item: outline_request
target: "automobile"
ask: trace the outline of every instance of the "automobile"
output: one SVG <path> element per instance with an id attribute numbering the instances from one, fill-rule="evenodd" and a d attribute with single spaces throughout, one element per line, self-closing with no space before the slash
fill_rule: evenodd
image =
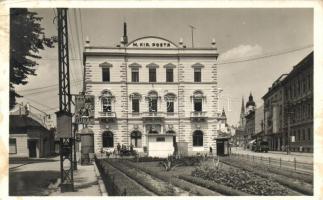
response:
<path id="1" fill-rule="evenodd" d="M 269 143 L 266 141 L 259 141 L 255 142 L 255 148 L 254 146 L 255 150 L 253 151 L 258 152 L 265 152 L 267 153 L 269 149 Z"/>

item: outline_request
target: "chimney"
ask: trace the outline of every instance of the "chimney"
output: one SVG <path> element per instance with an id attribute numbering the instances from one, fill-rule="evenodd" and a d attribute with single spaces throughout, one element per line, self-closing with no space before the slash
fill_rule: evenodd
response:
<path id="1" fill-rule="evenodd" d="M 124 23 L 124 27 L 123 34 L 122 42 L 120 42 L 124 45 L 127 45 L 128 43 L 127 29 L 127 25 L 125 21 Z"/>

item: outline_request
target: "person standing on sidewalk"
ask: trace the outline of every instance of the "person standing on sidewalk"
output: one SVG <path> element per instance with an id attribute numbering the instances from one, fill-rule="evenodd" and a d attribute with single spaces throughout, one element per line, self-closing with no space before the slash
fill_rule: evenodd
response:
<path id="1" fill-rule="evenodd" d="M 119 142 L 117 145 L 117 154 L 120 155 L 120 153 L 121 147 Z"/>

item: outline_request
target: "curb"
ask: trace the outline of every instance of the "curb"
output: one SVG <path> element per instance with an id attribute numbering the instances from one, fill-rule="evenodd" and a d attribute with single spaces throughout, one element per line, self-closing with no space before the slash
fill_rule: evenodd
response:
<path id="1" fill-rule="evenodd" d="M 97 179 L 98 183 L 100 192 L 101 194 L 101 196 L 108 196 L 108 193 L 107 192 L 103 181 L 97 166 L 95 161 L 94 163 L 95 172 Z"/>

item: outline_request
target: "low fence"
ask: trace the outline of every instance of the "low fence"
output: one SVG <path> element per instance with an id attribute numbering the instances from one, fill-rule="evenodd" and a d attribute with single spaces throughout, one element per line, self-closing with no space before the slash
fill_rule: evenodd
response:
<path id="1" fill-rule="evenodd" d="M 229 157 L 234 157 L 240 159 L 247 160 L 255 163 L 262 164 L 265 166 L 273 167 L 282 168 L 286 170 L 298 172 L 312 175 L 313 173 L 313 163 L 308 163 L 297 161 L 296 157 L 291 161 L 275 158 L 262 156 L 258 156 L 245 154 L 232 153 Z"/>

